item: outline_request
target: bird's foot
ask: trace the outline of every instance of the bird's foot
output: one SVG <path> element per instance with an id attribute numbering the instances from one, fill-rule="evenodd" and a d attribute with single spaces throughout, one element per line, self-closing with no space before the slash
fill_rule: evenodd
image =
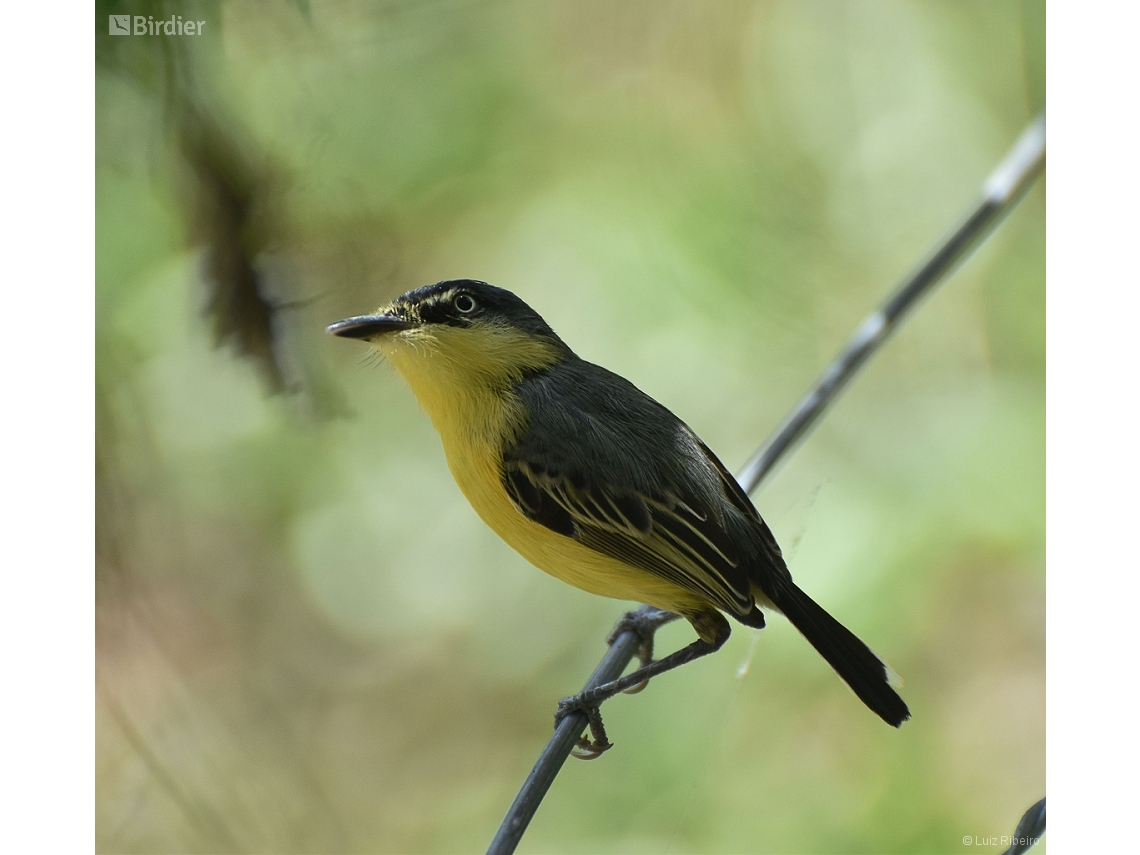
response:
<path id="1" fill-rule="evenodd" d="M 580 737 L 572 754 L 583 759 L 594 759 L 611 747 L 603 726 L 599 708 L 603 702 L 619 693 L 641 688 L 649 678 L 662 674 L 719 649 L 730 635 L 730 626 L 721 614 L 711 610 L 685 616 L 703 635 L 708 634 L 712 639 L 699 638 L 683 648 L 659 660 L 651 660 L 640 668 L 616 679 L 586 688 L 576 695 L 561 700 L 555 715 L 555 728 L 569 715 L 581 713 L 589 726 L 592 739 Z M 650 657 L 652 651 L 645 644 L 652 639 L 651 631 L 675 618 L 679 615 L 644 606 L 641 614 L 633 613 L 622 619 L 634 624 L 624 630 L 637 632 L 640 627 L 644 632 L 647 626 L 641 622 L 644 615 L 650 630 L 642 635 L 644 652 Z M 623 630 L 620 622 L 615 634 L 620 634 Z"/>
<path id="2" fill-rule="evenodd" d="M 587 718 L 590 736 L 581 735 L 571 753 L 574 757 L 585 760 L 596 759 L 613 746 L 607 737 L 600 713 L 600 700 L 592 699 L 588 690 L 576 695 L 561 699 L 555 714 L 554 723 L 556 729 L 566 716 L 579 712 L 584 713 Z"/>
<path id="3" fill-rule="evenodd" d="M 677 619 L 679 615 L 647 605 L 638 609 L 625 613 L 615 626 L 607 638 L 607 643 L 612 646 L 623 632 L 633 632 L 641 641 L 637 654 L 642 668 L 653 662 L 654 638 L 656 631 L 663 625 Z M 643 690 L 649 684 L 647 679 L 624 691 L 628 694 L 634 694 Z"/>

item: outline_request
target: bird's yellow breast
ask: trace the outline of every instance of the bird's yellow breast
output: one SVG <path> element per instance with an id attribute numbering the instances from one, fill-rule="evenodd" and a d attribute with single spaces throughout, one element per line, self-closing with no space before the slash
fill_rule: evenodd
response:
<path id="1" fill-rule="evenodd" d="M 481 331 L 443 327 L 424 333 L 421 329 L 382 338 L 374 342 L 405 378 L 440 435 L 450 470 L 462 492 L 482 520 L 515 550 L 542 571 L 592 594 L 647 603 L 670 611 L 689 612 L 708 607 L 701 598 L 661 578 L 596 551 L 527 518 L 510 499 L 503 484 L 501 462 L 504 448 L 515 440 L 528 425 L 528 417 L 520 400 L 511 391 L 523 365 L 529 369 L 551 366 L 561 355 L 552 347 L 509 329 Z"/>

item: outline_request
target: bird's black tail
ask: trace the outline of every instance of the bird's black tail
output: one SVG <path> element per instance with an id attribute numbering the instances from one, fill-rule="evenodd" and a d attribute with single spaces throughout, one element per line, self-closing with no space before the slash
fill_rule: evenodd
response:
<path id="1" fill-rule="evenodd" d="M 890 685 L 894 673 L 864 643 L 788 579 L 780 579 L 768 593 L 773 602 L 869 708 L 890 725 L 897 727 L 910 717 L 909 709 L 903 700 Z"/>

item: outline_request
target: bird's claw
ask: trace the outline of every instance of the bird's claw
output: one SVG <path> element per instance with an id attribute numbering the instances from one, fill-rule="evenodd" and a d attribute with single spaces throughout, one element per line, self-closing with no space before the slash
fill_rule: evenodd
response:
<path id="1" fill-rule="evenodd" d="M 560 700 L 556 711 L 554 724 L 556 729 L 565 717 L 579 711 L 586 715 L 592 739 L 583 734 L 571 751 L 572 756 L 585 760 L 596 759 L 614 745 L 608 740 L 597 703 L 590 703 L 581 694 Z"/>
<path id="2" fill-rule="evenodd" d="M 613 746 L 607 737 L 600 712 L 600 704 L 616 692 L 618 680 L 603 686 L 585 690 L 578 694 L 561 700 L 556 711 L 554 723 L 556 729 L 568 715 L 580 712 L 586 716 L 590 733 L 589 737 L 583 734 L 570 752 L 579 759 L 595 759 Z M 633 632 L 640 641 L 637 655 L 643 668 L 653 662 L 653 635 L 660 626 L 678 618 L 677 614 L 649 606 L 645 606 L 637 610 L 628 612 L 620 619 L 606 640 L 612 646 L 624 632 Z M 630 694 L 639 692 L 648 685 L 648 678 L 623 690 Z"/>
<path id="3" fill-rule="evenodd" d="M 587 737 L 583 736 L 578 741 L 575 746 L 571 751 L 571 755 L 577 759 L 588 760 L 596 759 L 602 755 L 605 751 L 612 747 L 613 743 L 607 743 L 591 742 Z"/>

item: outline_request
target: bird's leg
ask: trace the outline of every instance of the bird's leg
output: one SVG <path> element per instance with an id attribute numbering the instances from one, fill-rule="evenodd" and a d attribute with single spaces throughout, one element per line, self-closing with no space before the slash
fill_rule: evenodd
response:
<path id="1" fill-rule="evenodd" d="M 651 678 L 719 650 L 730 636 L 729 623 L 717 612 L 710 611 L 686 616 L 702 637 L 659 661 L 652 661 L 629 674 L 561 700 L 555 713 L 555 727 L 568 715 L 580 711 L 587 714 L 592 741 L 584 736 L 580 738 L 573 754 L 581 759 L 594 759 L 612 746 L 607 737 L 600 714 L 600 705 L 613 696 L 644 683 Z"/>
<path id="2" fill-rule="evenodd" d="M 617 623 L 607 639 L 607 643 L 612 646 L 623 632 L 629 631 L 634 633 L 641 641 L 637 654 L 641 667 L 649 665 L 653 660 L 654 639 L 655 633 L 660 627 L 679 618 L 680 615 L 650 606 L 644 606 L 637 610 L 626 612 Z M 647 679 L 624 691 L 629 694 L 639 693 L 649 684 Z"/>

